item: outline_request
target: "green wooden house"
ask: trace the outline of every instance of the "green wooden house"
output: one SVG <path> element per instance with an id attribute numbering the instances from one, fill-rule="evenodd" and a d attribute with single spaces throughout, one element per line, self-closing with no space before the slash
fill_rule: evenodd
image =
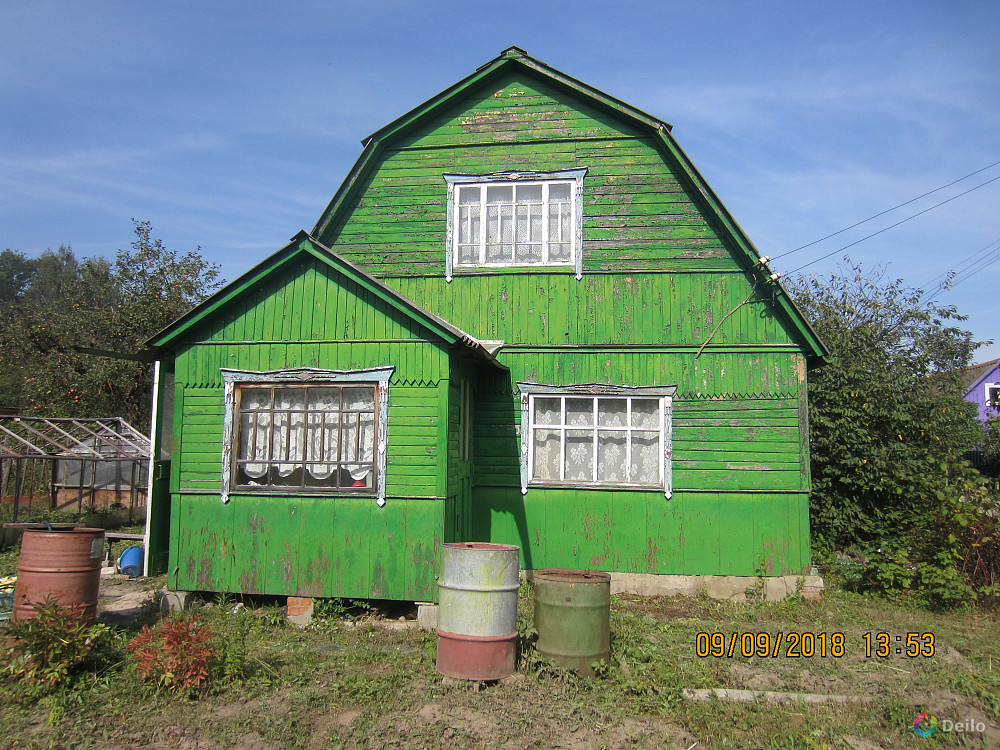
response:
<path id="1" fill-rule="evenodd" d="M 435 601 L 440 545 L 457 540 L 518 544 L 523 569 L 558 567 L 658 575 L 796 575 L 809 569 L 806 371 L 826 351 L 757 251 L 659 120 L 511 48 L 466 78 L 365 139 L 363 153 L 310 234 L 304 233 L 156 336 L 158 461 L 148 529 L 149 569 L 166 572 L 174 589 Z"/>

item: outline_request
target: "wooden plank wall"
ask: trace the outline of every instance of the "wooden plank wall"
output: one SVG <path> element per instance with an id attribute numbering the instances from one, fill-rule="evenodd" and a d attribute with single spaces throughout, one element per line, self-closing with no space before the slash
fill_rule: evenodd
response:
<path id="1" fill-rule="evenodd" d="M 532 273 L 456 276 L 450 284 L 441 277 L 389 277 L 385 281 L 405 296 L 482 339 L 503 340 L 509 344 L 526 343 L 551 346 L 588 346 L 645 345 L 698 347 L 711 337 L 711 346 L 768 346 L 792 345 L 786 323 L 775 314 L 769 302 L 770 291 L 762 288 L 748 304 L 743 304 L 753 291 L 744 274 L 738 272 L 718 273 L 623 272 L 585 275 L 579 282 L 571 273 L 536 271 Z"/>
<path id="2" fill-rule="evenodd" d="M 495 84 L 487 95 L 472 96 L 456 104 L 453 110 L 428 122 L 408 137 L 388 145 L 385 158 L 373 172 L 360 178 L 349 209 L 338 221 L 327 226 L 318 239 L 368 270 L 381 275 L 441 275 L 447 214 L 444 173 L 484 174 L 496 171 L 522 169 L 548 171 L 587 167 L 584 189 L 584 270 L 685 271 L 734 271 L 737 267 L 718 231 L 699 209 L 678 171 L 666 162 L 657 144 L 643 132 L 556 88 L 521 76 L 509 76 Z"/>
<path id="3" fill-rule="evenodd" d="M 311 259 L 278 275 L 214 319 L 212 326 L 192 333 L 192 342 L 176 356 L 174 452 L 171 479 L 171 528 L 169 584 L 178 589 L 427 600 L 436 598 L 436 573 L 444 527 L 446 445 L 442 430 L 447 430 L 449 402 L 449 352 L 424 329 Z M 396 367 L 389 385 L 389 412 L 386 507 L 378 508 L 374 498 L 233 494 L 228 505 L 220 503 L 224 397 L 220 368 L 267 370 L 304 366 L 332 369 L 352 369 L 389 365 Z"/>

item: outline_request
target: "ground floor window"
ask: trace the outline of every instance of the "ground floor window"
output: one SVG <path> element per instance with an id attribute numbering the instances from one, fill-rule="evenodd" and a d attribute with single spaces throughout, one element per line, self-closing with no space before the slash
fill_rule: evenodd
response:
<path id="1" fill-rule="evenodd" d="M 371 492 L 374 487 L 375 452 L 375 428 L 377 416 L 377 384 L 305 386 L 237 385 L 238 418 L 234 462 L 234 486 L 247 486 L 318 488 Z"/>
<path id="2" fill-rule="evenodd" d="M 384 499 L 385 438 L 389 368 L 341 372 L 302 368 L 294 370 L 265 372 L 225 371 L 228 428 L 224 447 L 224 502 L 231 492 L 282 492 L 368 494 Z"/>
<path id="3" fill-rule="evenodd" d="M 670 433 L 672 387 L 650 387 L 634 388 L 599 385 L 551 386 L 529 383 L 519 383 L 522 395 L 522 491 L 530 485 L 571 485 L 662 488 L 670 495 L 671 476 L 670 461 L 671 446 Z"/>

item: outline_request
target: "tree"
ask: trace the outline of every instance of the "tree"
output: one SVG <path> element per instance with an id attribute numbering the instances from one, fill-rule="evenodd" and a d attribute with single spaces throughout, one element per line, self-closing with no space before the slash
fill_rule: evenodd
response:
<path id="1" fill-rule="evenodd" d="M 965 319 L 954 307 L 938 305 L 879 270 L 867 275 L 858 265 L 825 279 L 800 279 L 788 288 L 832 353 L 830 361 L 810 374 L 809 394 L 812 487 L 810 515 L 814 547 L 822 551 L 862 548 L 867 563 L 857 585 L 882 594 L 910 594 L 930 606 L 946 607 L 973 600 L 980 594 L 995 596 L 1000 567 L 1000 530 L 997 525 L 997 505 L 979 476 L 962 457 L 981 437 L 975 406 L 965 401 L 958 374 L 979 344 L 959 324 Z"/>
<path id="2" fill-rule="evenodd" d="M 858 265 L 823 280 L 814 277 L 791 284 L 791 292 L 833 354 L 830 362 L 811 374 L 809 388 L 813 491 L 811 498 L 811 521 L 815 538 L 835 548 L 878 541 L 890 531 L 910 526 L 936 500 L 938 491 L 949 482 L 949 473 L 960 469 L 962 454 L 976 442 L 973 406 L 964 401 L 956 371 L 967 364 L 976 345 L 969 332 L 955 325 L 966 319 L 953 308 L 925 301 L 921 291 L 905 288 L 901 280 L 888 280 L 882 270 L 867 275 Z"/>
<path id="3" fill-rule="evenodd" d="M 33 277 L 38 261 L 26 258 L 23 253 L 8 249 L 0 253 L 0 304 L 6 304 L 19 300 Z"/>
<path id="4" fill-rule="evenodd" d="M 78 261 L 69 247 L 43 253 L 35 262 L 11 252 L 0 255 L 0 267 L 23 268 L 26 280 L 0 299 L 0 404 L 24 407 L 28 413 L 49 416 L 121 416 L 142 429 L 148 426 L 152 383 L 152 365 L 138 360 L 147 339 L 220 286 L 218 266 L 204 262 L 198 251 L 179 256 L 151 237 L 150 222 L 134 222 L 136 238 L 130 250 L 119 251 L 113 264 L 101 257 Z M 103 351 L 113 356 L 95 356 L 94 351 Z"/>

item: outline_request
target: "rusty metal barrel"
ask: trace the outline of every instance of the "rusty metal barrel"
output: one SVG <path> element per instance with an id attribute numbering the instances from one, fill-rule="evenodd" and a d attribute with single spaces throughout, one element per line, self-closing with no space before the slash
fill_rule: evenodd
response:
<path id="1" fill-rule="evenodd" d="M 36 529 L 27 528 L 22 538 L 14 597 L 13 619 L 30 619 L 36 616 L 35 604 L 41 603 L 49 596 L 66 608 L 82 603 L 84 617 L 92 623 L 96 618 L 105 533 L 103 529 L 85 528 Z"/>
<path id="2" fill-rule="evenodd" d="M 512 674 L 515 666 L 517 599 L 519 576 L 519 546 L 476 542 L 472 543 L 445 543 L 442 549 L 442 575 L 439 583 L 438 642 L 436 666 L 441 675 L 470 680 L 497 680 Z"/>
<path id="3" fill-rule="evenodd" d="M 538 651 L 558 664 L 576 671 L 583 676 L 594 676 L 593 664 L 602 660 L 608 662 L 610 645 L 610 574 L 602 572 L 566 569 L 544 569 L 534 571 L 534 623 L 538 636 L 536 647 Z"/>

